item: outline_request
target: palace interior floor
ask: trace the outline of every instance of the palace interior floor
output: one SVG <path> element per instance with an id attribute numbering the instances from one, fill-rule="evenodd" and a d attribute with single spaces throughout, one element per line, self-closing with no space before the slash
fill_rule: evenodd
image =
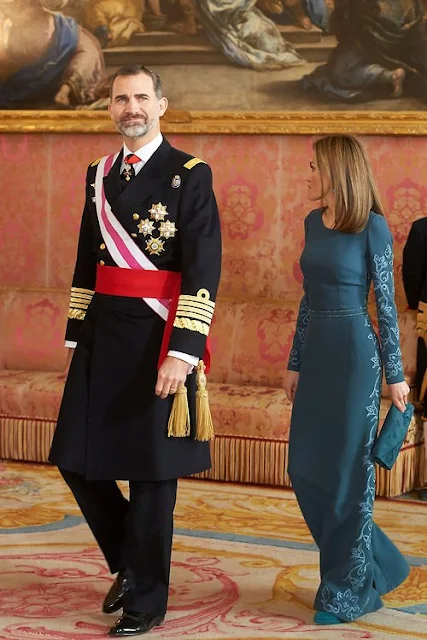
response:
<path id="1" fill-rule="evenodd" d="M 351 623 L 330 627 L 316 627 L 312 622 L 312 603 L 318 582 L 318 553 L 303 520 L 292 491 L 266 487 L 185 480 L 180 483 L 176 514 L 169 610 L 165 625 L 152 632 L 152 636 L 166 639 L 211 640 L 363 640 L 403 640 L 427 638 L 427 504 L 407 496 L 402 500 L 376 500 L 375 518 L 406 556 L 411 564 L 411 575 L 402 586 L 384 599 L 385 608 Z M 1 574 L 0 595 L 0 640 L 93 640 L 105 637 L 115 617 L 102 614 L 99 606 L 112 581 L 104 561 L 77 507 L 56 469 L 50 466 L 25 463 L 0 462 L 0 557 Z"/>

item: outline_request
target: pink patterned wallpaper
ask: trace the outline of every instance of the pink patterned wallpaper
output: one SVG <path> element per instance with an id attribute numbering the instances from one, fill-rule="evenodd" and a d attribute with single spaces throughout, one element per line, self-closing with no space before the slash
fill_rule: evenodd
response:
<path id="1" fill-rule="evenodd" d="M 202 136 L 170 136 L 171 143 L 203 159 L 213 167 L 215 189 L 222 217 L 224 245 L 224 264 L 221 291 L 223 296 L 246 298 L 294 299 L 299 297 L 301 284 L 298 262 L 303 240 L 303 217 L 311 209 L 306 197 L 305 179 L 311 154 L 311 137 L 305 136 Z M 2 134 L 0 138 L 0 188 L 2 207 L 0 214 L 0 285 L 15 287 L 45 287 L 67 290 L 71 279 L 84 194 L 85 167 L 94 159 L 119 147 L 120 139 L 116 135 L 69 134 L 63 135 L 25 134 Z M 402 249 L 412 221 L 427 214 L 427 140 L 422 137 L 366 137 L 364 140 L 385 205 L 389 224 L 395 237 L 396 280 L 398 301 L 403 305 L 404 300 L 400 277 Z"/>

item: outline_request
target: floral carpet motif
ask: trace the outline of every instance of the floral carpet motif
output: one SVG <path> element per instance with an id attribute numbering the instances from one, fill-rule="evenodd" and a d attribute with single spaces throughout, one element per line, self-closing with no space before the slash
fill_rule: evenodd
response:
<path id="1" fill-rule="evenodd" d="M 375 519 L 405 554 L 411 565 L 410 577 L 402 586 L 384 599 L 386 607 L 351 624 L 334 627 L 318 627 L 312 624 L 312 603 L 318 582 L 318 553 L 300 513 L 293 492 L 279 489 L 188 480 L 180 482 L 176 513 L 169 611 L 165 624 L 152 632 L 151 636 L 166 639 L 210 640 L 280 640 L 290 638 L 297 640 L 373 640 L 427 638 L 427 505 L 410 501 L 376 500 Z M 49 466 L 6 462 L 0 465 L 0 640 L 93 640 L 104 637 L 116 617 L 101 614 L 100 605 L 112 579 L 88 529 L 66 486 L 55 469 Z"/>

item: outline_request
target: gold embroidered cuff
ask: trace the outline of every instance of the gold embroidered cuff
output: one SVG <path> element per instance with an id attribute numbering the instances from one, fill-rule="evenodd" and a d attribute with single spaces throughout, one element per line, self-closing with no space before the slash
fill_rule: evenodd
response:
<path id="1" fill-rule="evenodd" d="M 193 320 L 186 318 L 175 318 L 173 326 L 177 328 L 186 329 L 203 334 L 203 335 L 208 336 L 210 326 L 204 323 L 197 320 Z"/>
<path id="2" fill-rule="evenodd" d="M 76 319 L 83 320 L 86 314 L 86 311 L 92 299 L 94 291 L 89 290 L 75 287 L 71 287 L 71 291 L 70 304 L 68 316 L 71 319 Z"/>
<path id="3" fill-rule="evenodd" d="M 69 320 L 70 319 L 84 320 L 86 314 L 86 311 L 81 310 L 77 309 L 71 309 L 70 307 L 68 315 Z"/>
<path id="4" fill-rule="evenodd" d="M 76 299 L 87 300 L 91 300 L 93 295 L 94 294 L 88 294 L 71 292 L 71 297 Z"/>
<path id="5" fill-rule="evenodd" d="M 215 305 L 210 299 L 210 293 L 205 289 L 200 289 L 196 296 L 188 295 L 180 295 L 178 303 L 174 326 L 180 328 L 184 328 L 201 333 L 208 336 L 209 329 L 212 321 Z"/>
<path id="6" fill-rule="evenodd" d="M 71 287 L 71 293 L 72 295 L 76 294 L 77 295 L 79 294 L 85 296 L 92 297 L 95 291 L 86 289 L 85 288 Z"/>
<path id="7" fill-rule="evenodd" d="M 177 315 L 185 317 L 197 319 L 202 321 L 208 324 L 210 324 L 212 320 L 212 314 L 208 315 L 202 311 L 188 307 L 184 307 L 180 306 L 177 310 Z"/>
<path id="8" fill-rule="evenodd" d="M 210 309 L 214 309 L 216 303 L 210 300 L 210 292 L 206 289 L 200 289 L 196 296 L 181 294 L 179 298 L 179 302 L 182 302 L 196 304 Z"/>

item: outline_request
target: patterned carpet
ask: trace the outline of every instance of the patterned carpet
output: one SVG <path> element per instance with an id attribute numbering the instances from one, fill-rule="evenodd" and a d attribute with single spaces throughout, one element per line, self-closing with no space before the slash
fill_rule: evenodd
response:
<path id="1" fill-rule="evenodd" d="M 290 638 L 297 640 L 372 640 L 427 638 L 427 503 L 377 500 L 375 514 L 377 521 L 399 546 L 411 563 L 411 575 L 403 586 L 385 599 L 387 607 L 350 625 L 320 628 L 313 625 L 311 606 L 318 580 L 318 554 L 301 516 L 292 491 L 187 480 L 181 482 L 177 507 L 169 613 L 165 625 L 152 633 L 152 638 L 197 640 L 280 640 Z M 111 582 L 106 566 L 72 498 L 55 469 L 47 466 L 6 462 L 0 465 L 0 573 L 0 640 L 93 640 L 104 637 L 115 618 L 100 613 L 100 603 Z"/>

